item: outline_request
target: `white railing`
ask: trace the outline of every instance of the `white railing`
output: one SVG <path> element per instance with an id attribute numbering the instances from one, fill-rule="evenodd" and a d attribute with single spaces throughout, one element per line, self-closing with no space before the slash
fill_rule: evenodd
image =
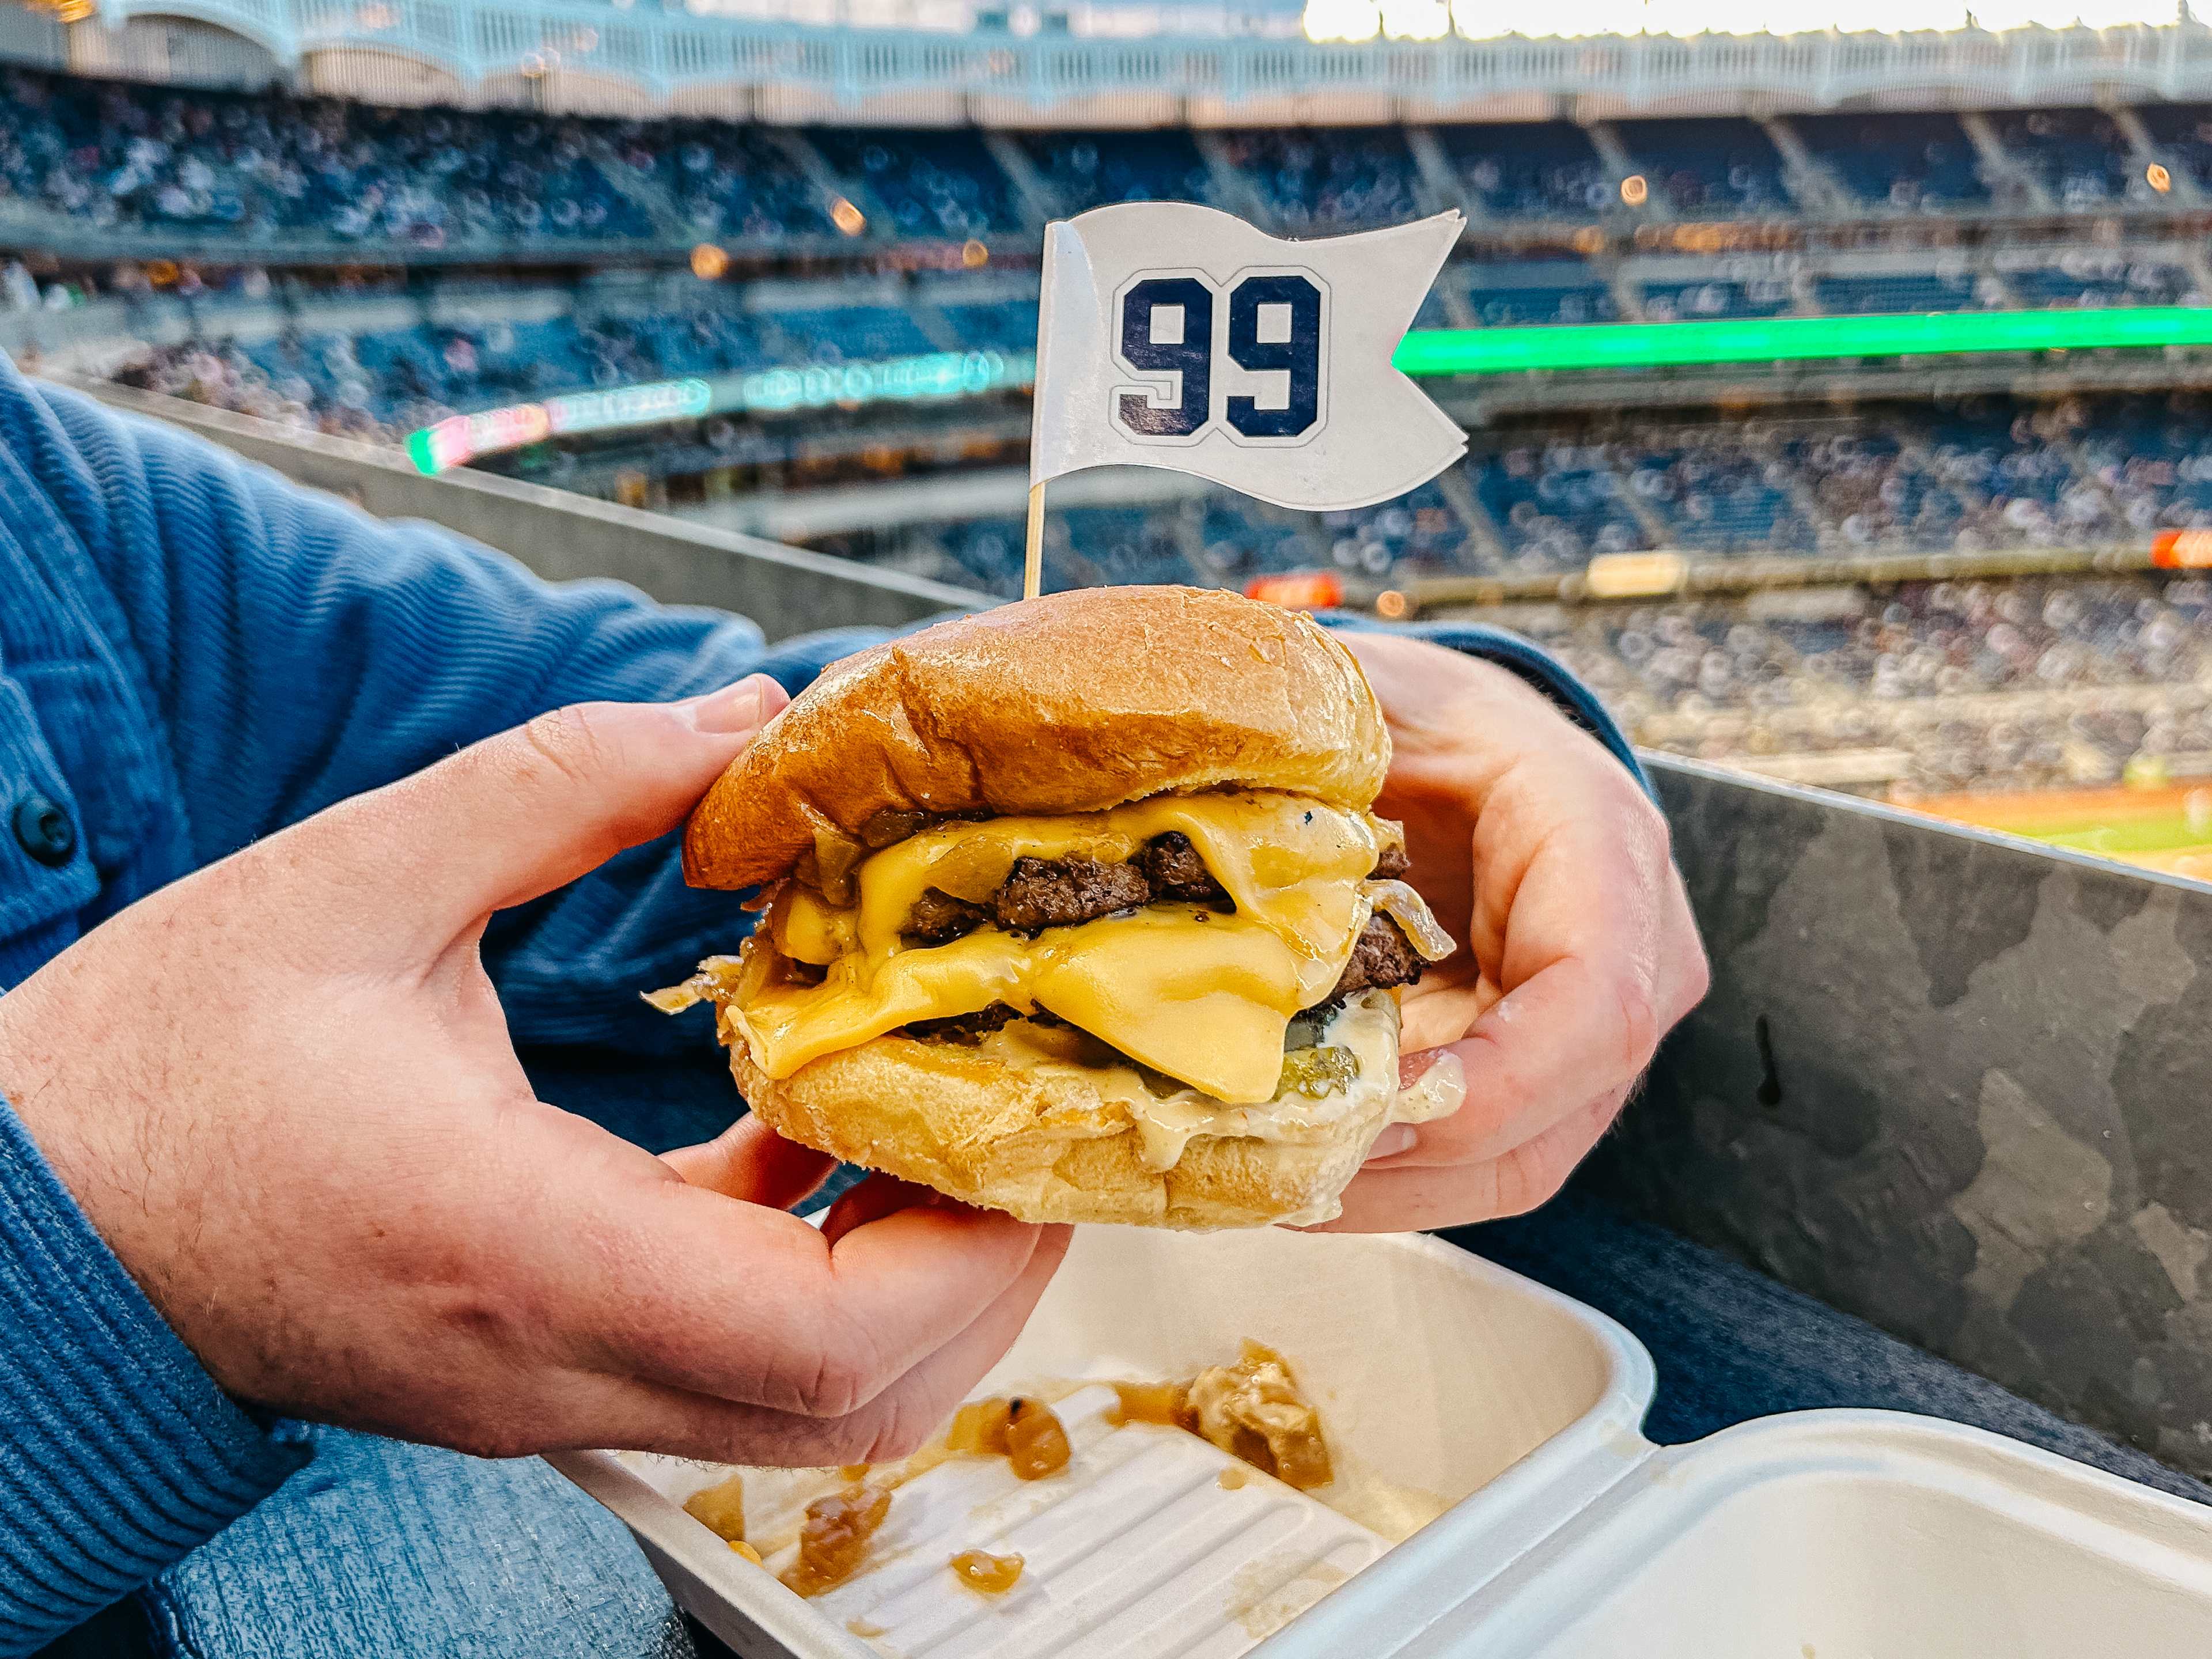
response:
<path id="1" fill-rule="evenodd" d="M 1896 106 L 1939 107 L 2212 97 L 2212 31 L 2196 24 L 2092 30 L 1518 40 L 1321 45 L 1282 38 L 1082 39 L 1063 34 L 825 27 L 653 9 L 654 0 L 502 3 L 501 0 L 100 0 L 99 16 L 76 29 L 120 29 L 134 19 L 193 19 L 258 43 L 282 66 L 374 96 L 384 79 L 407 102 L 451 91 L 473 100 L 559 109 L 708 109 L 774 120 L 899 119 L 1027 124 L 1058 117 L 1074 123 L 1477 119 L 1536 114 L 1568 100 L 1587 116 L 1739 109 L 1817 110 L 1857 100 Z M 14 53 L 23 31 L 0 28 L 0 56 Z M 70 51 L 70 62 L 97 62 L 100 52 Z"/>

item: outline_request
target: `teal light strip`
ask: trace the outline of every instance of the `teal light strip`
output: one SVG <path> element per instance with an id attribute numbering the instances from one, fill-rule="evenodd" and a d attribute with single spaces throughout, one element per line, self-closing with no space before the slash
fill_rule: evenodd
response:
<path id="1" fill-rule="evenodd" d="M 1417 377 L 1808 360 L 2212 344 L 2212 307 L 2161 307 L 1922 313 L 1841 317 L 1780 317 L 1664 323 L 1517 326 L 1472 330 L 1416 330 L 1404 337 L 1392 359 L 1401 371 Z"/>
<path id="2" fill-rule="evenodd" d="M 454 416 L 409 434 L 405 446 L 418 471 L 432 475 L 482 455 L 513 450 L 556 435 L 659 424 L 721 411 L 773 412 L 890 401 L 924 401 L 963 398 L 1030 384 L 1035 375 L 1035 355 L 986 350 L 934 354 L 872 362 L 785 368 L 724 375 L 711 382 L 697 378 L 581 392 Z"/>

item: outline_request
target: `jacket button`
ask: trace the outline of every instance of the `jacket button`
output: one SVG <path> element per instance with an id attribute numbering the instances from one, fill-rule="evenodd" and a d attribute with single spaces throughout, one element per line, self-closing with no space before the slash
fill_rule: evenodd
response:
<path id="1" fill-rule="evenodd" d="M 13 810 L 12 826 L 17 842 L 31 858 L 47 867 L 58 867 L 69 862 L 77 844 L 76 829 L 66 811 L 51 799 L 35 791 L 21 799 Z"/>

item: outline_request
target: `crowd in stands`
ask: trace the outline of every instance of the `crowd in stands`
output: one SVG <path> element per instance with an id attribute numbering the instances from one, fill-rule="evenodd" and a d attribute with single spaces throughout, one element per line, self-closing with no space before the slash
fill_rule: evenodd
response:
<path id="1" fill-rule="evenodd" d="M 931 353 L 940 349 L 908 309 L 878 303 L 832 303 L 752 312 L 704 302 L 673 312 L 588 309 L 531 323 L 507 320 L 492 306 L 482 320 L 358 332 L 295 326 L 249 341 L 215 336 L 131 352 L 114 367 L 113 377 L 130 385 L 324 432 L 398 445 L 410 430 L 458 414 L 574 392 L 690 376 L 709 377 L 777 366 L 866 362 Z M 980 323 L 974 326 L 1002 349 L 1023 342 Z M 1033 306 L 1024 320 L 1033 339 Z M 988 316 L 993 307 L 963 307 Z"/>
<path id="2" fill-rule="evenodd" d="M 2212 528 L 2212 404 L 2181 395 L 1893 404 L 1855 414 L 1672 422 L 1648 416 L 1480 434 L 1468 457 L 1442 479 L 1385 507 L 1276 523 L 1249 502 L 1128 510 L 1108 542 L 1139 550 L 1127 557 L 1077 543 L 1108 572 L 1182 559 L 1186 578 L 1240 583 L 1268 570 L 1328 566 L 1375 577 L 1571 574 L 1596 556 L 1669 548 L 1699 556 L 1794 556 L 2027 549 L 2142 541 L 2162 528 Z M 674 312 L 574 313 L 534 322 L 486 321 L 360 333 L 292 329 L 251 341 L 210 339 L 134 354 L 116 372 L 132 384 L 305 427 L 398 443 L 408 430 L 460 412 L 582 389 L 788 364 L 921 355 L 950 337 L 1018 347 L 1022 325 L 996 318 L 1008 302 L 960 306 L 939 295 L 905 310 L 886 303 L 819 303 L 766 312 L 706 305 Z M 1020 538 L 991 526 L 916 529 L 907 556 L 969 585 L 1009 592 L 1019 580 Z"/>
<path id="3" fill-rule="evenodd" d="M 1238 583 L 1273 571 L 1330 566 L 1365 577 L 1411 580 L 1431 575 L 1571 574 L 1596 556 L 1665 548 L 1701 556 L 1967 552 L 2144 542 L 2160 528 L 2212 528 L 2212 406 L 2179 397 L 2075 398 L 2039 406 L 1984 398 L 1943 408 L 1898 405 L 1856 416 L 1676 426 L 1646 419 L 1594 429 L 1549 428 L 1501 443 L 1483 434 L 1467 459 L 1436 483 L 1379 507 L 1299 519 L 1228 496 L 1115 512 L 1102 540 L 1075 537 L 1066 553 L 1071 579 L 1088 561 L 1103 580 L 1148 580 L 1116 573 L 1179 559 L 1177 580 Z M 1021 526 L 1012 522 L 916 527 L 897 553 L 909 568 L 1002 593 L 1018 589 Z"/>
<path id="4" fill-rule="evenodd" d="M 798 248 L 1033 240 L 1043 216 L 1145 198 L 1210 202 L 1290 235 L 1342 234 L 1458 205 L 1500 234 L 1447 268 L 1418 319 L 1427 327 L 2208 301 L 2202 253 L 2157 231 L 1930 246 L 1909 258 L 1887 231 L 1829 244 L 1751 242 L 1686 258 L 1681 240 L 1609 243 L 1589 229 L 1820 217 L 1890 222 L 2001 212 L 2185 207 L 2212 188 L 2212 107 L 2146 106 L 2138 125 L 2091 109 L 1994 112 L 1974 126 L 1939 111 L 1398 129 L 977 134 L 374 108 L 285 95 L 206 93 L 0 70 L 0 228 L 64 221 L 82 231 L 245 250 L 206 279 L 265 301 L 270 282 L 255 258 L 289 242 L 373 251 L 647 246 L 680 255 L 696 240 Z M 2185 395 L 1979 398 L 1761 418 L 1579 417 L 1486 431 L 1449 473 L 1396 501 L 1350 514 L 1296 515 L 1226 494 L 1054 512 L 1046 541 L 1050 586 L 1166 580 L 1237 586 L 1266 573 L 1328 567 L 1393 582 L 1439 574 L 1566 576 L 1601 555 L 1668 548 L 1709 558 L 2079 547 L 2212 525 L 2212 406 Z M 1650 742 L 1692 753 L 1901 751 L 1906 789 L 2103 779 L 2130 757 L 2212 757 L 2212 586 L 2191 580 L 2106 578 L 1905 586 L 1844 613 L 1790 615 L 1741 599 L 1525 617 Z M 762 305 L 736 285 L 702 283 L 697 302 L 662 310 L 605 307 L 351 332 L 316 325 L 312 305 L 283 332 L 230 337 L 210 310 L 200 339 L 139 353 L 115 371 L 131 383 L 294 425 L 390 444 L 451 414 L 594 386 L 1033 343 L 1036 308 L 1001 278 L 971 293 L 956 273 Z M 971 588 L 1018 592 L 1024 526 L 1011 516 L 912 526 L 848 550 Z M 774 455 L 773 433 L 729 420 L 670 437 L 667 456 Z M 0 265 L 0 308 L 52 310 L 79 301 L 82 278 L 41 280 Z M 164 280 L 188 297 L 205 286 L 190 262 Z"/>
<path id="5" fill-rule="evenodd" d="M 1805 165 L 1786 161 L 1773 125 L 1735 117 L 1631 120 L 1595 131 L 1566 122 L 1464 125 L 1417 136 L 1402 128 L 1187 131 L 1006 135 L 995 144 L 976 131 L 763 128 L 694 118 L 650 120 L 554 117 L 525 112 L 386 109 L 288 94 L 204 92 L 15 70 L 0 73 L 0 204 L 52 210 L 92 231 L 187 232 L 213 240 L 325 240 L 350 246 L 451 249 L 501 244 L 829 239 L 952 240 L 1035 232 L 1039 215 L 1138 199 L 1189 199 L 1256 214 L 1284 234 L 1324 234 L 1400 222 L 1445 205 L 1465 205 L 1482 222 L 1764 221 L 1813 216 L 1883 218 L 2049 205 L 2084 212 L 2157 201 L 2152 163 L 2212 189 L 2212 108 L 2146 106 L 2144 149 L 2114 118 L 2093 109 L 1994 112 L 1995 159 L 1947 112 L 1784 116 Z"/>
<path id="6" fill-rule="evenodd" d="M 2131 760 L 2190 776 L 2212 770 L 2212 696 L 2202 681 L 2212 664 L 2212 582 L 2150 575 L 1905 584 L 1881 595 L 1826 589 L 1794 620 L 1770 596 L 1619 609 L 1553 610 L 1516 620 L 1563 656 L 1647 743 L 1707 759 L 1892 750 L 1905 758 L 1890 777 L 1869 776 L 1902 797 L 1999 786 L 2011 788 L 2114 783 Z"/>
<path id="7" fill-rule="evenodd" d="M 289 236 L 405 248 L 514 239 L 635 240 L 652 233 L 650 217 L 613 175 L 652 164 L 654 152 L 636 128 L 524 116 L 392 110 L 329 101 L 188 92 L 11 70 L 0 75 L 0 200 L 52 210 L 90 231 L 139 228 L 271 242 Z"/>
<path id="8" fill-rule="evenodd" d="M 2194 775 L 2212 770 L 2212 581 L 2148 574 L 1900 584 L 1877 595 L 1850 588 L 1810 589 L 1798 617 L 1787 593 L 1668 601 L 1632 607 L 1517 606 L 1504 618 L 1559 653 L 1646 744 L 1717 762 L 1870 750 L 1893 758 L 1858 780 L 1899 798 L 1972 789 L 2110 783 L 2145 757 Z M 1310 565 L 1316 543 L 1311 521 L 1215 496 L 1153 507 L 1084 507 L 1048 520 L 1045 568 L 1048 587 L 1136 581 L 1221 582 L 1243 572 Z M 909 541 L 890 562 L 913 573 L 1009 593 L 1008 570 L 1018 586 L 1024 526 L 1012 517 L 951 526 Z M 1382 538 L 1418 541 L 1434 507 L 1416 499 L 1375 511 L 1367 527 Z"/>

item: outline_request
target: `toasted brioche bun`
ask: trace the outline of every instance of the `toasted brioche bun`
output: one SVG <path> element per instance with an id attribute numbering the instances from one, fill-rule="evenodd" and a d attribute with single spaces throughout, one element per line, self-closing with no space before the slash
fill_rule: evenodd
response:
<path id="1" fill-rule="evenodd" d="M 1054 815 L 1099 811 L 1155 794 L 1231 786 L 1308 794 L 1334 806 L 1364 810 L 1376 799 L 1389 763 L 1389 740 L 1374 696 L 1352 653 L 1308 617 L 1225 592 L 1174 587 L 1114 587 L 1061 592 L 961 618 L 867 650 L 834 665 L 801 694 L 724 775 L 692 816 L 684 842 L 684 875 L 694 886 L 750 887 L 786 874 L 825 829 L 853 836 L 880 811 Z"/>
<path id="2" fill-rule="evenodd" d="M 1325 1139 L 1290 1142 L 1239 1136 L 1194 1136 L 1174 1166 L 1162 1173 L 1145 1168 L 1140 1135 L 1125 1105 L 1103 1097 L 1077 1067 L 1041 1073 L 1007 1067 L 967 1048 L 892 1035 L 814 1060 L 779 1083 L 754 1066 L 740 1038 L 731 1042 L 732 1071 L 756 1115 L 782 1136 L 852 1163 L 927 1186 L 957 1199 L 1036 1223 L 1115 1223 L 1200 1231 L 1327 1219 L 1384 1122 L 1390 1103 L 1387 1091 L 1332 1126 Z"/>

